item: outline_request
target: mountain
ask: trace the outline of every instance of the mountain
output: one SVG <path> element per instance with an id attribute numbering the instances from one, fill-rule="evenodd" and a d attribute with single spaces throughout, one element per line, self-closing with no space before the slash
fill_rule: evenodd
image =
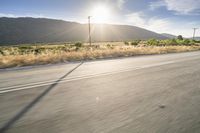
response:
<path id="1" fill-rule="evenodd" d="M 10 18 L 2 17 L 4 18 L 0 18 L 0 44 L 3 45 L 15 44 L 32 43 L 43 42 L 47 43 L 54 42 L 68 42 L 81 41 L 86 42 L 88 39 L 88 25 L 86 24 L 81 24 L 73 22 L 69 22 L 61 20 L 48 19 L 44 18 Z M 92 40 L 95 41 L 125 41 L 137 39 L 147 39 L 152 38 L 160 39 L 164 39 L 168 38 L 164 36 L 148 30 L 133 26 L 122 25 L 100 24 L 93 24 L 91 25 L 92 29 Z"/>
<path id="2" fill-rule="evenodd" d="M 194 39 L 198 41 L 200 41 L 200 37 L 195 37 Z M 189 38 L 192 39 L 194 38 Z"/>
<path id="3" fill-rule="evenodd" d="M 178 37 L 176 36 L 171 34 L 165 33 L 160 34 L 168 38 L 173 39 Z"/>

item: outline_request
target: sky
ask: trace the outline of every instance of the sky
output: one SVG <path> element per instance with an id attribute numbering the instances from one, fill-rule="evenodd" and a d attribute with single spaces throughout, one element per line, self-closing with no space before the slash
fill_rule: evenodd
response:
<path id="1" fill-rule="evenodd" d="M 87 23 L 88 16 L 92 15 L 91 20 L 92 23 L 105 23 L 114 24 L 131 25 L 136 26 L 150 30 L 159 33 L 167 33 L 177 35 L 182 35 L 185 37 L 191 37 L 193 33 L 193 28 L 200 28 L 200 5 L 200 0 L 0 0 L 0 17 L 24 17 L 47 18 L 60 19 L 68 21 L 72 21 L 82 23 Z M 196 35 L 200 37 L 200 29 L 198 29 Z"/>

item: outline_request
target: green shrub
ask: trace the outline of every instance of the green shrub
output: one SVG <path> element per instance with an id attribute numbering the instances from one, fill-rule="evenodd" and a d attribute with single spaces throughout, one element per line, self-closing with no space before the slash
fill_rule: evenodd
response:
<path id="1" fill-rule="evenodd" d="M 200 43 L 200 40 L 191 40 L 195 43 Z"/>
<path id="2" fill-rule="evenodd" d="M 79 48 L 83 46 L 84 45 L 80 42 L 76 42 L 75 45 L 75 47 Z"/>
<path id="3" fill-rule="evenodd" d="M 179 44 L 176 39 L 173 39 L 169 40 L 169 45 L 179 45 Z"/>
<path id="4" fill-rule="evenodd" d="M 34 54 L 37 55 L 42 53 L 46 50 L 48 50 L 46 48 L 38 47 L 39 48 L 35 48 L 33 51 Z"/>
<path id="5" fill-rule="evenodd" d="M 178 46 L 179 45 L 189 45 L 190 43 L 190 41 L 188 39 L 184 40 L 179 40 L 177 39 Z"/>
<path id="6" fill-rule="evenodd" d="M 129 45 L 129 42 L 125 41 L 124 43 L 125 45 Z"/>
<path id="7" fill-rule="evenodd" d="M 31 46 L 21 45 L 23 46 L 18 46 L 18 49 L 24 50 L 28 50 L 32 49 L 32 46 Z"/>
<path id="8" fill-rule="evenodd" d="M 169 40 L 159 40 L 159 46 L 164 46 L 169 45 Z"/>
<path id="9" fill-rule="evenodd" d="M 175 46 L 180 45 L 184 45 L 188 46 L 193 45 L 196 43 L 194 41 L 187 39 L 182 40 L 178 39 L 169 39 L 165 40 L 159 40 L 158 42 L 159 44 L 157 45 L 162 46 L 173 46 L 174 45 Z M 153 44 L 155 45 L 155 41 L 154 43 L 155 40 L 152 41 L 152 40 L 148 43 L 150 44 L 148 45 Z"/>
<path id="10" fill-rule="evenodd" d="M 183 39 L 183 45 L 192 45 L 192 43 L 189 39 L 185 39 L 184 41 Z"/>
<path id="11" fill-rule="evenodd" d="M 131 45 L 136 46 L 140 43 L 140 40 L 134 40 L 136 41 L 132 41 L 131 44 Z"/>
<path id="12" fill-rule="evenodd" d="M 177 45 L 183 45 L 184 40 L 182 40 L 176 39 Z"/>
<path id="13" fill-rule="evenodd" d="M 148 45 L 153 46 L 158 46 L 159 45 L 159 41 L 155 39 L 149 39 L 147 42 Z"/>
<path id="14" fill-rule="evenodd" d="M 4 55 L 3 49 L 2 51 L 0 48 L 0 55 Z"/>
<path id="15" fill-rule="evenodd" d="M 159 43 L 160 46 L 165 46 L 178 45 L 178 44 L 176 40 L 177 39 L 168 39 L 166 40 L 160 40 Z"/>
<path id="16" fill-rule="evenodd" d="M 109 44 L 107 44 L 107 47 L 111 47 L 111 45 Z"/>

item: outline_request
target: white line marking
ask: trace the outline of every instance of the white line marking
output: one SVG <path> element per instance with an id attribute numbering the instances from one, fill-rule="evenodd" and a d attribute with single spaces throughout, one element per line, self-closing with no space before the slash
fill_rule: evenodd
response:
<path id="1" fill-rule="evenodd" d="M 174 63 L 176 62 L 170 61 L 166 62 L 160 63 L 149 65 L 147 65 L 139 67 L 122 69 L 117 71 L 108 72 L 99 74 L 88 75 L 84 75 L 71 78 L 66 78 L 60 81 L 55 80 L 51 80 L 42 82 L 33 83 L 22 85 L 15 86 L 2 88 L 1 87 L 0 94 L 11 92 L 17 91 L 30 89 L 33 88 L 45 86 L 50 85 L 57 83 L 62 83 L 74 81 L 79 80 L 91 78 L 95 77 L 104 76 L 115 74 L 121 73 L 124 72 L 132 71 L 141 69 L 153 67 L 165 65 Z"/>
<path id="2" fill-rule="evenodd" d="M 110 72 L 98 74 L 88 75 L 77 76 L 73 78 L 64 78 L 63 80 L 59 81 L 59 83 L 68 82 L 78 80 L 84 79 L 91 78 L 99 76 L 104 76 L 114 74 L 125 72 L 132 71 L 140 69 L 154 67 L 164 65 L 180 62 L 192 60 L 197 59 L 199 59 L 199 57 L 195 57 L 197 58 L 182 59 L 174 61 L 170 61 L 164 62 L 148 65 L 141 66 L 133 68 L 133 67 L 128 68 L 119 70 L 117 71 Z M 31 83 L 23 85 L 14 86 L 2 88 L 0 88 L 0 94 L 3 94 L 4 93 L 17 91 L 24 90 L 32 88 L 37 87 L 45 86 L 57 83 L 56 81 L 58 80 L 48 80 L 50 81 L 45 81 L 41 82 Z"/>

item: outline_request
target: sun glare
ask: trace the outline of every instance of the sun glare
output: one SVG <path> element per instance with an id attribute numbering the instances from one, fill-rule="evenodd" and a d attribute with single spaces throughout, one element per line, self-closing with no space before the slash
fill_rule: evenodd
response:
<path id="1" fill-rule="evenodd" d="M 94 6 L 92 10 L 91 9 L 90 13 L 92 17 L 92 21 L 95 23 L 107 23 L 109 20 L 111 13 L 109 7 L 106 5 L 100 4 L 95 6 Z"/>

